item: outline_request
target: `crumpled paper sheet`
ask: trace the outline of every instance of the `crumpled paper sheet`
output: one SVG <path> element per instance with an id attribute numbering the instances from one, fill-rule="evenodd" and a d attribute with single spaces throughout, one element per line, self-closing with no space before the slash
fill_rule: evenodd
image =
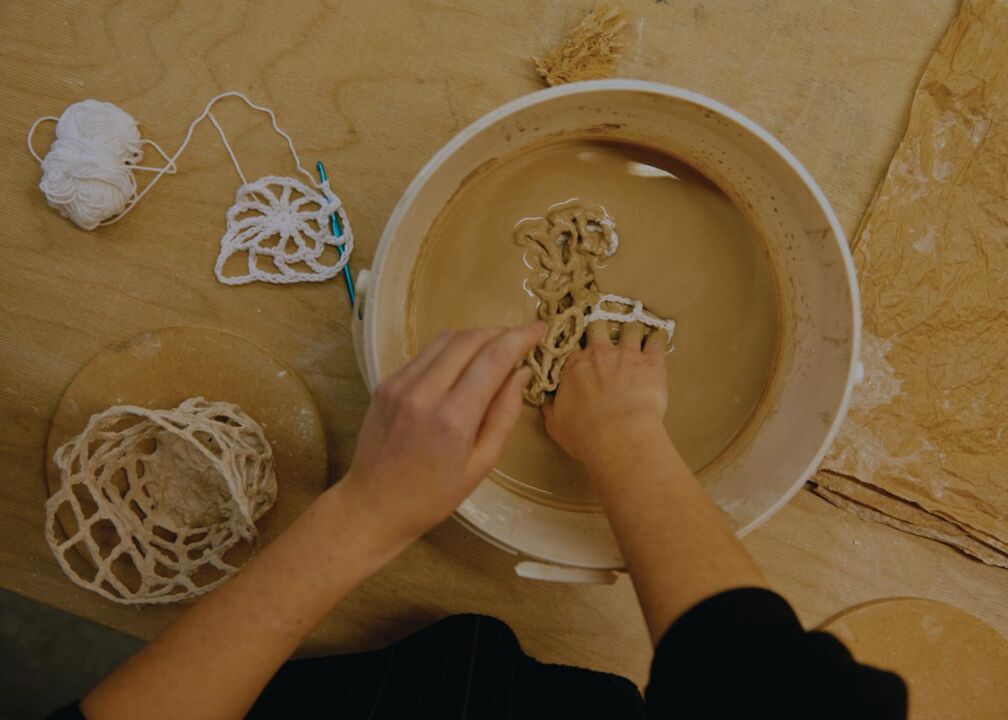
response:
<path id="1" fill-rule="evenodd" d="M 863 301 L 865 381 L 856 389 L 846 422 L 814 481 L 813 489 L 825 498 L 864 517 L 945 542 L 989 564 L 1008 567 L 1008 147 L 1008 3 L 1004 0 L 966 0 L 924 73 L 914 99 L 908 130 L 864 218 L 853 248 Z"/>

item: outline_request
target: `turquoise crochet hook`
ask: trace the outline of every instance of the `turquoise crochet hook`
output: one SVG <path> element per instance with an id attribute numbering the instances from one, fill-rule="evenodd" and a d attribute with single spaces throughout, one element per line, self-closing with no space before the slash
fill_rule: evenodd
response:
<path id="1" fill-rule="evenodd" d="M 355 290 L 348 262 L 343 268 L 343 272 L 345 280 L 351 307 L 355 306 Z M 333 212 L 329 217 L 331 234 L 336 238 L 340 238 L 343 234 L 337 213 Z M 328 178 L 322 161 L 318 161 L 316 165 L 319 176 L 322 183 L 326 182 Z M 339 257 L 343 257 L 343 250 L 342 246 L 337 246 Z"/>

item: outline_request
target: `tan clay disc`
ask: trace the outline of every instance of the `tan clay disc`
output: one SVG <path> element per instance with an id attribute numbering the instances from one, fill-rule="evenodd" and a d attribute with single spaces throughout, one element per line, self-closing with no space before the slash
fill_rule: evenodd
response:
<path id="1" fill-rule="evenodd" d="M 91 415 L 115 405 L 134 405 L 152 409 L 173 408 L 189 397 L 202 396 L 208 400 L 233 402 L 261 425 L 274 454 L 278 488 L 276 504 L 257 522 L 261 544 L 266 544 L 283 530 L 325 489 L 327 481 L 327 449 L 319 412 L 308 390 L 291 369 L 248 341 L 217 329 L 179 327 L 168 328 L 141 335 L 102 351 L 80 370 L 63 395 L 52 420 L 47 443 L 47 482 L 50 495 L 59 487 L 60 473 L 53 460 L 55 449 L 82 431 Z"/>
<path id="2" fill-rule="evenodd" d="M 909 691 L 909 716 L 912 720 L 966 718 L 977 720 L 1008 718 L 1008 640 L 991 627 L 961 609 L 938 601 L 910 598 L 897 598 L 868 603 L 847 610 L 826 622 L 821 628 L 834 634 L 844 642 L 858 661 L 898 673 L 905 679 Z"/>

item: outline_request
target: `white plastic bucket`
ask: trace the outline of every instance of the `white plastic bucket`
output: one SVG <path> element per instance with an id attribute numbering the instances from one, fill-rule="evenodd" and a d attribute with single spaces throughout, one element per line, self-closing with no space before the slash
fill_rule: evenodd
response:
<path id="1" fill-rule="evenodd" d="M 705 173 L 742 207 L 764 238 L 778 281 L 782 304 L 781 349 L 774 377 L 755 416 L 732 446 L 702 472 L 701 479 L 710 497 L 727 513 L 741 536 L 761 524 L 784 504 L 816 469 L 840 426 L 859 372 L 860 317 L 856 275 L 843 233 L 825 196 L 807 171 L 787 149 L 756 123 L 714 100 L 683 89 L 643 81 L 611 80 L 570 84 L 537 92 L 507 103 L 464 129 L 430 159 L 406 190 L 387 223 L 370 270 L 360 273 L 353 334 L 362 372 L 371 389 L 408 359 L 407 309 L 412 272 L 422 244 L 436 216 L 468 176 L 489 161 L 563 134 L 598 133 L 601 137 L 637 141 L 670 153 Z M 609 580 L 624 564 L 603 513 L 549 507 L 523 497 L 488 479 L 458 508 L 457 517 L 479 536 L 525 558 L 515 569 L 522 576 L 554 580 L 592 582 Z"/>

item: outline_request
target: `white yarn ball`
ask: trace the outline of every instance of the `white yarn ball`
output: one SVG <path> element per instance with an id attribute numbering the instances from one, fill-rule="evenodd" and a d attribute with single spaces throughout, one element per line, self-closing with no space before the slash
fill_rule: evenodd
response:
<path id="1" fill-rule="evenodd" d="M 56 139 L 41 163 L 42 179 L 39 185 L 49 204 L 84 229 L 92 230 L 105 220 L 122 212 L 135 192 L 136 184 L 129 165 L 136 163 L 142 155 L 140 135 L 135 118 L 113 104 L 94 100 L 84 100 L 68 107 L 58 121 L 56 128 Z"/>

